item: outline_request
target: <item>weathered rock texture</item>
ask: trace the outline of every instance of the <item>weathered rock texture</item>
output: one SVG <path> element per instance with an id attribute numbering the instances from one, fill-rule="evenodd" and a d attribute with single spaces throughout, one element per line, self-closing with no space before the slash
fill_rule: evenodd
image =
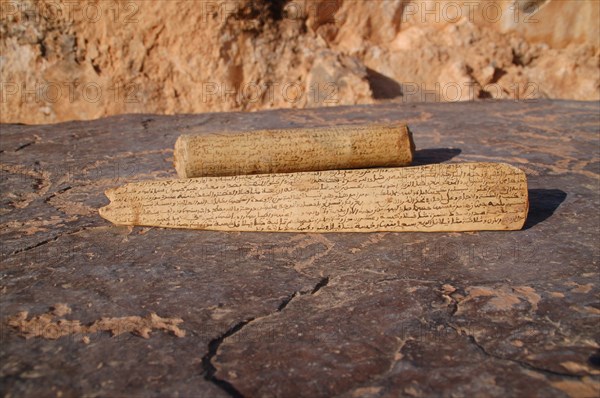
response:
<path id="1" fill-rule="evenodd" d="M 82 3 L 46 1 L 1 2 L 0 34 L 1 122 L 45 123 L 135 112 L 171 114 L 192 112 L 292 108 L 368 103 L 401 96 L 405 102 L 466 100 L 482 98 L 529 99 L 543 97 L 586 100 L 599 99 L 599 33 L 600 3 L 595 0 L 568 1 L 556 0 L 430 1 L 387 0 L 369 1 L 341 0 L 108 1 Z"/>
<path id="2" fill-rule="evenodd" d="M 47 126 L 3 125 L 1 142 L 0 260 L 0 388 L 5 395 L 23 397 L 58 396 L 149 396 L 216 397 L 239 394 L 247 396 L 366 397 L 428 396 L 543 397 L 598 396 L 600 364 L 598 240 L 600 103 L 540 100 L 526 103 L 512 101 L 447 104 L 394 104 L 261 112 L 166 116 L 133 115 Z M 108 204 L 103 191 L 129 182 L 175 177 L 172 148 L 179 134 L 298 126 L 326 126 L 373 121 L 409 123 L 417 148 L 415 164 L 471 161 L 508 162 L 528 174 L 530 210 L 524 230 L 511 232 L 326 234 L 235 233 L 116 227 L 99 217 L 97 208 Z M 42 330 L 41 336 L 26 340 L 7 323 L 23 310 L 36 317 L 58 302 L 72 309 L 56 315 L 87 326 L 102 318 L 146 317 L 153 312 L 166 319 L 182 319 L 183 338 L 155 330 L 147 340 L 126 332 L 112 338 L 109 331 L 88 335 L 89 345 L 73 334 L 50 341 L 57 329 Z"/>

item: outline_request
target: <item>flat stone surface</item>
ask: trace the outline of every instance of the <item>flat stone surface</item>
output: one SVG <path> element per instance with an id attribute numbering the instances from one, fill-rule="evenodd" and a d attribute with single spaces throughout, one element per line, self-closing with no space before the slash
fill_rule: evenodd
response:
<path id="1" fill-rule="evenodd" d="M 169 116 L 133 115 L 45 126 L 1 125 L 0 278 L 1 309 L 0 390 L 7 396 L 192 396 L 196 397 L 243 396 L 369 397 L 392 396 L 522 396 L 533 397 L 598 396 L 600 385 L 600 355 L 598 261 L 599 253 L 600 103 L 556 101 L 515 102 L 510 101 L 445 104 L 399 104 L 261 112 Z M 530 211 L 525 230 L 508 232 L 324 234 L 238 233 L 115 227 L 98 216 L 97 209 L 108 203 L 103 190 L 128 182 L 177 176 L 172 164 L 173 144 L 180 133 L 394 121 L 408 122 L 415 136 L 418 164 L 472 161 L 506 162 L 523 169 L 529 177 Z M 92 334 L 87 345 L 78 334 L 53 340 L 40 337 L 24 340 L 6 321 L 21 310 L 37 316 L 56 303 L 66 303 L 73 311 L 64 317 L 88 324 L 102 317 L 145 316 L 152 311 L 163 317 L 181 317 L 186 336 L 181 339 L 162 331 L 153 331 L 149 339 L 126 333 L 113 337 L 107 332 Z"/>

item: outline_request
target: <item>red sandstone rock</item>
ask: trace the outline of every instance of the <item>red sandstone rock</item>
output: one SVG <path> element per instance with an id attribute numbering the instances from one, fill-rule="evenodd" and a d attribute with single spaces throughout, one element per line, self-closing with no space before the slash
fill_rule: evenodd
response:
<path id="1" fill-rule="evenodd" d="M 548 0 L 499 0 L 479 2 L 441 0 L 436 2 L 389 0 L 374 1 L 318 0 L 269 1 L 265 0 L 213 1 L 131 1 L 67 4 L 45 1 L 3 2 L 0 18 L 1 83 L 0 122 L 48 123 L 76 119 L 92 119 L 107 115 L 137 112 L 165 114 L 279 108 L 296 108 L 365 103 L 402 96 L 405 102 L 468 100 L 478 98 L 532 99 L 542 97 L 588 100 L 599 100 L 599 42 L 598 25 L 600 5 L 596 0 L 570 1 Z"/>

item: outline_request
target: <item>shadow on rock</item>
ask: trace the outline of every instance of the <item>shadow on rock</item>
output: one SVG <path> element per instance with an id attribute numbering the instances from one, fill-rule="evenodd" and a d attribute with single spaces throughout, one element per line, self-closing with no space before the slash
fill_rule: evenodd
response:
<path id="1" fill-rule="evenodd" d="M 367 68 L 367 78 L 368 82 L 373 94 L 373 99 L 391 99 L 403 96 L 402 95 L 402 86 L 396 81 L 380 73 L 369 68 Z"/>
<path id="2" fill-rule="evenodd" d="M 448 161 L 457 156 L 462 152 L 460 148 L 434 148 L 430 149 L 424 149 L 415 151 L 415 155 L 413 161 L 413 165 L 416 166 L 441 163 Z"/>
<path id="3" fill-rule="evenodd" d="M 539 223 L 544 221 L 550 217 L 567 197 L 567 193 L 558 189 L 528 189 L 529 201 L 529 213 L 523 229 L 528 229 Z"/>

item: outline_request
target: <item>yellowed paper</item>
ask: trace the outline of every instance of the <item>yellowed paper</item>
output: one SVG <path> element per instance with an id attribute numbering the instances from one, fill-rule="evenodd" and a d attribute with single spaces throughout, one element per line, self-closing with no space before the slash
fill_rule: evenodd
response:
<path id="1" fill-rule="evenodd" d="M 521 170 L 506 164 L 482 163 L 463 163 L 400 168 L 345 170 L 281 174 L 247 175 L 217 178 L 213 177 L 142 182 L 130 184 L 105 192 L 112 203 L 100 210 L 100 215 L 115 224 L 232 231 L 309 232 L 441 231 L 514 230 L 523 228 L 528 209 L 527 178 Z"/>
<path id="2" fill-rule="evenodd" d="M 412 162 L 414 151 L 412 136 L 406 125 L 398 124 L 387 125 L 343 126 L 324 128 L 310 128 L 254 131 L 241 133 L 227 133 L 199 135 L 181 135 L 176 142 L 174 154 L 177 173 L 182 178 L 252 174 L 281 173 L 375 167 L 384 167 L 407 166 Z"/>

